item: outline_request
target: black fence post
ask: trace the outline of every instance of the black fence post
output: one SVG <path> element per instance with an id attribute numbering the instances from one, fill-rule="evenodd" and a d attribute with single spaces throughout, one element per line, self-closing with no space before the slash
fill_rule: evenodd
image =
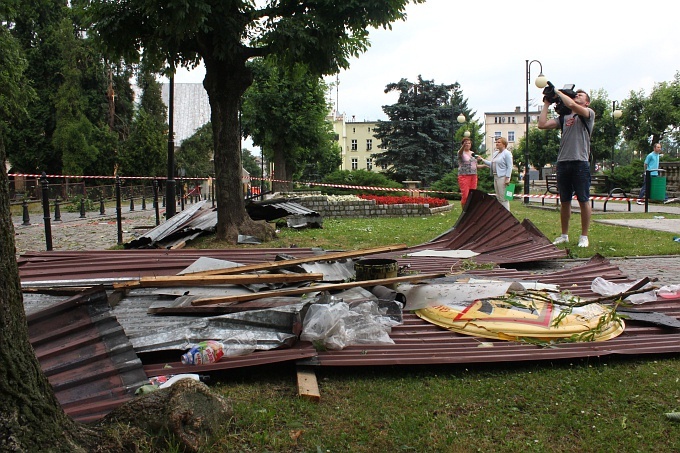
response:
<path id="1" fill-rule="evenodd" d="M 116 201 L 116 207 L 117 229 L 117 235 L 118 245 L 121 245 L 123 241 L 122 236 L 122 225 L 121 202 L 121 183 L 120 178 L 117 174 L 115 183 Z"/>
<path id="2" fill-rule="evenodd" d="M 156 225 L 157 227 L 160 223 L 160 218 L 159 205 L 158 194 L 159 190 L 158 186 L 158 182 L 155 178 L 153 181 L 153 206 L 155 211 Z"/>
<path id="3" fill-rule="evenodd" d="M 80 203 L 80 218 L 86 218 L 85 205 L 85 197 L 82 197 Z"/>
<path id="4" fill-rule="evenodd" d="M 145 190 L 145 186 L 143 186 L 142 189 L 142 199 L 141 203 L 142 203 L 141 207 L 142 211 L 145 211 L 146 209 Z"/>
<path id="5" fill-rule="evenodd" d="M 181 206 L 181 210 L 182 212 L 185 208 L 185 201 L 184 196 L 185 194 L 184 189 L 183 180 L 181 180 L 180 187 L 180 194 Z"/>
<path id="6" fill-rule="evenodd" d="M 43 215 L 45 231 L 46 249 L 48 252 L 53 250 L 52 242 L 51 227 L 50 213 L 49 206 L 49 184 L 45 172 L 42 173 L 40 180 L 42 188 L 42 193 Z"/>
<path id="7" fill-rule="evenodd" d="M 59 197 L 58 195 L 55 199 L 54 206 L 54 221 L 60 221 L 62 220 L 60 214 L 60 202 Z"/>
<path id="8" fill-rule="evenodd" d="M 136 211 L 135 210 L 134 199 L 133 195 L 130 195 L 130 209 L 129 207 L 130 212 Z"/>
<path id="9" fill-rule="evenodd" d="M 105 215 L 105 206 L 103 196 L 100 196 L 100 215 Z"/>
<path id="10" fill-rule="evenodd" d="M 645 214 L 649 212 L 649 200 L 651 189 L 651 170 L 646 170 L 645 173 L 644 183 L 645 185 L 644 210 Z"/>
<path id="11" fill-rule="evenodd" d="M 28 203 L 26 199 L 24 199 L 22 203 L 22 209 L 23 221 L 22 226 L 26 226 L 30 225 L 29 208 Z"/>

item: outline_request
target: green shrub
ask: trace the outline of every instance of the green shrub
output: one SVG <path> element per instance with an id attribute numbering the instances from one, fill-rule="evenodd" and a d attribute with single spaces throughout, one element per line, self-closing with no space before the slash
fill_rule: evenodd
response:
<path id="1" fill-rule="evenodd" d="M 356 170 L 352 171 L 346 170 L 340 170 L 332 173 L 324 178 L 323 184 L 345 185 L 396 188 L 403 189 L 404 185 L 390 179 L 380 173 L 376 173 L 365 170 Z M 375 190 L 355 189 L 321 186 L 322 193 L 329 195 L 343 195 L 372 193 L 378 195 L 383 195 L 387 194 L 394 195 L 400 194 L 400 192 Z"/>

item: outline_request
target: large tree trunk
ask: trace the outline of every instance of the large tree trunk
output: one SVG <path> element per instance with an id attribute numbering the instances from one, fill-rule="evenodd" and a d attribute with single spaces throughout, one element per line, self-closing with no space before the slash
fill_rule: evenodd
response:
<path id="1" fill-rule="evenodd" d="M 198 450 L 203 439 L 216 432 L 217 426 L 227 426 L 234 413 L 225 400 L 210 393 L 206 386 L 200 383 L 180 381 L 169 389 L 135 400 L 120 408 L 101 426 L 92 428 L 76 423 L 65 414 L 42 370 L 34 351 L 30 343 L 17 265 L 13 226 L 10 211 L 8 178 L 5 167 L 5 148 L 0 134 L 0 396 L 0 451 L 33 452 L 99 452 L 138 451 L 137 446 L 150 442 L 146 437 L 170 432 L 190 451 Z M 130 425 L 122 430 L 120 421 Z M 134 414 L 128 420 L 124 414 Z"/>
<path id="2" fill-rule="evenodd" d="M 274 235 L 273 227 L 263 222 L 254 222 L 246 213 L 242 184 L 241 139 L 238 116 L 241 98 L 246 89 L 252 84 L 252 73 L 245 67 L 245 61 L 236 63 L 204 58 L 206 72 L 204 87 L 208 94 L 211 111 L 211 121 L 214 139 L 214 157 L 216 184 L 217 218 L 216 235 L 218 240 L 224 240 L 235 245 L 239 234 L 252 235 L 264 241 L 271 239 Z"/>
<path id="3" fill-rule="evenodd" d="M 29 340 L 17 265 L 13 226 L 10 211 L 8 179 L 4 163 L 6 155 L 1 136 L 0 139 L 0 371 L 0 451 L 78 451 L 72 437 L 76 431 L 76 425 L 64 413 L 54 394 L 51 386 L 43 373 Z"/>
<path id="4" fill-rule="evenodd" d="M 272 183 L 273 192 L 288 192 L 292 191 L 292 175 L 289 169 L 289 165 L 287 163 L 287 157 L 285 151 L 280 145 L 274 148 L 274 180 Z"/>

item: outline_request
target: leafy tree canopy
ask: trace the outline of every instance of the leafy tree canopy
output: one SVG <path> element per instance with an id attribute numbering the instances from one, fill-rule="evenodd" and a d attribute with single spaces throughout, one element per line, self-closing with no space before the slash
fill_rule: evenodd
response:
<path id="1" fill-rule="evenodd" d="M 548 164 L 555 164 L 559 152 L 560 142 L 560 133 L 558 129 L 546 130 L 541 130 L 537 128 L 529 128 L 529 161 L 539 172 L 539 178 L 543 179 L 542 170 Z M 519 142 L 517 147 L 513 150 L 513 161 L 519 172 L 523 172 L 525 160 L 526 140 L 523 136 Z"/>
<path id="2" fill-rule="evenodd" d="M 211 123 L 207 123 L 201 127 L 190 137 L 183 141 L 176 155 L 176 162 L 177 168 L 183 168 L 186 172 L 186 176 L 191 177 L 204 177 L 214 173 L 213 160 L 213 144 L 214 146 L 212 127 Z"/>
<path id="3" fill-rule="evenodd" d="M 254 60 L 250 65 L 255 75 L 254 83 L 244 94 L 242 122 L 244 136 L 251 136 L 254 144 L 262 148 L 268 160 L 274 161 L 274 190 L 290 190 L 292 184 L 284 182 L 299 178 L 316 180 L 337 169 L 341 163 L 340 151 L 334 143 L 332 127 L 326 118 L 329 110 L 325 98 L 327 87 L 321 78 L 315 75 L 303 64 L 297 64 L 291 67 L 282 66 L 271 58 Z"/>
<path id="4" fill-rule="evenodd" d="M 659 142 L 668 137 L 677 143 L 680 139 L 680 72 L 677 72 L 672 82 L 662 82 L 655 85 L 649 96 L 645 96 L 645 91 L 631 92 L 629 98 L 623 101 L 622 106 L 623 114 L 621 120 L 624 126 L 624 139 L 634 146 L 635 150 L 644 155 L 652 151 L 654 143 Z"/>
<path id="5" fill-rule="evenodd" d="M 426 80 L 419 76 L 416 83 L 404 79 L 386 86 L 385 92 L 399 91 L 399 97 L 396 104 L 382 107 L 389 119 L 385 121 L 380 121 L 375 129 L 375 136 L 382 141 L 380 147 L 386 151 L 376 154 L 376 165 L 389 165 L 386 173 L 396 181 L 418 180 L 427 185 L 441 178 L 444 174 L 453 169 L 455 164 L 454 139 L 458 137 L 458 132 L 463 126 L 455 120 L 461 112 L 469 120 L 475 116 L 467 107 L 467 102 L 462 95 L 459 84 L 435 84 L 433 80 Z M 473 138 L 478 140 L 478 128 Z"/>
<path id="6" fill-rule="evenodd" d="M 161 9 L 155 0 L 120 1 L 116 0 L 85 0 L 85 7 L 96 34 L 107 54 L 124 57 L 128 61 L 137 61 L 143 52 L 144 59 L 159 65 L 168 64 L 170 71 L 179 66 L 195 67 L 202 59 L 206 69 L 204 85 L 209 97 L 214 140 L 217 210 L 216 237 L 236 243 L 238 234 L 269 235 L 269 230 L 262 225 L 255 225 L 246 214 L 240 173 L 241 161 L 238 115 L 242 95 L 252 82 L 254 76 L 245 63 L 253 58 L 274 55 L 285 63 L 304 63 L 311 72 L 319 75 L 335 73 L 341 68 L 347 68 L 351 57 L 357 56 L 368 47 L 368 27 L 390 27 L 391 22 L 405 18 L 404 7 L 409 3 L 423 3 L 425 0 L 303 0 L 295 2 L 236 0 L 168 0 Z"/>

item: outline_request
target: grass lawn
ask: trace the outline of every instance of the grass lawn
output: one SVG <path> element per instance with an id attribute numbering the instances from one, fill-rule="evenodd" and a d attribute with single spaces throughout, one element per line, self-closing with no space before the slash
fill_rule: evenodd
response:
<path id="1" fill-rule="evenodd" d="M 301 229 L 281 228 L 276 240 L 261 245 L 261 247 L 317 247 L 327 250 L 356 250 L 396 244 L 418 245 L 426 242 L 453 227 L 462 211 L 459 202 L 454 202 L 452 211 L 425 217 L 324 220 L 322 229 Z M 591 222 L 590 237 L 590 247 L 585 249 L 577 248 L 576 244 L 580 231 L 580 215 L 574 212 L 570 224 L 570 239 L 572 243 L 568 245 L 571 258 L 589 258 L 597 253 L 607 257 L 640 256 L 680 254 L 680 243 L 673 242 L 674 234 L 644 229 L 615 226 Z M 535 206 L 524 206 L 521 200 L 513 200 L 511 204 L 511 212 L 520 221 L 528 218 L 551 241 L 560 234 L 559 212 L 553 204 L 543 208 Z M 650 219 L 659 214 L 651 213 L 607 212 L 594 214 L 592 219 Z M 197 241 L 191 246 L 201 248 L 222 248 L 227 246 L 216 241 L 211 236 Z M 665 218 L 680 218 L 678 214 L 663 214 Z M 564 244 L 560 248 L 568 248 Z"/>
<path id="2" fill-rule="evenodd" d="M 290 364 L 236 370 L 217 377 L 211 387 L 231 400 L 236 410 L 235 429 L 223 432 L 218 442 L 202 451 L 283 452 L 524 452 L 680 451 L 680 423 L 666 419 L 664 413 L 680 411 L 680 356 L 648 356 L 625 359 L 608 357 L 532 363 L 412 367 L 326 368 L 316 370 L 322 400 L 314 402 L 298 397 L 294 365 Z M 278 238 L 262 247 L 320 247 L 327 250 L 350 250 L 402 243 L 418 245 L 451 228 L 460 214 L 460 205 L 455 203 L 453 212 L 426 217 L 325 220 L 323 229 L 294 230 L 282 227 Z M 571 248 L 572 257 L 587 258 L 598 252 L 607 257 L 680 254 L 680 244 L 672 241 L 673 234 L 592 223 L 589 249 Z M 518 200 L 511 203 L 512 213 L 520 220 L 528 218 L 551 240 L 559 234 L 559 211 L 526 207 Z M 595 214 L 597 218 L 653 218 L 654 214 L 625 213 Z M 573 215 L 570 237 L 578 238 L 580 218 Z M 207 248 L 224 246 L 210 238 L 201 240 L 196 246 Z M 664 214 L 667 219 L 680 216 Z"/>

